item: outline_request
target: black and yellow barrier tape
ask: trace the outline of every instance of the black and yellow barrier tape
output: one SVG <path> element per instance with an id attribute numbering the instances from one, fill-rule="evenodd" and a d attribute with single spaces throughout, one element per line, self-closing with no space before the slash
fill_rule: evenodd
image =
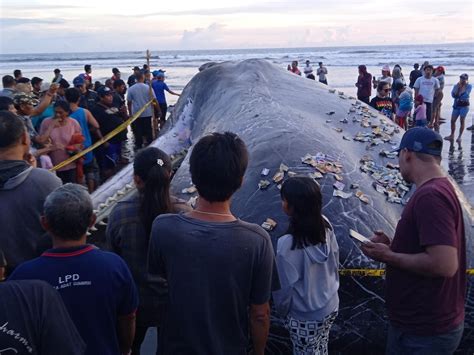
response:
<path id="1" fill-rule="evenodd" d="M 374 277 L 381 277 L 385 276 L 385 269 L 340 269 L 338 273 L 342 276 L 355 276 Z M 474 274 L 474 269 L 467 269 L 465 273 L 469 276 L 473 276 Z"/>
<path id="2" fill-rule="evenodd" d="M 124 130 L 136 120 L 154 100 L 149 100 L 143 107 L 127 120 L 92 145 L 64 161 L 51 168 L 50 171 L 55 171 L 73 162 L 82 157 L 86 154 L 92 151 L 112 138 Z"/>

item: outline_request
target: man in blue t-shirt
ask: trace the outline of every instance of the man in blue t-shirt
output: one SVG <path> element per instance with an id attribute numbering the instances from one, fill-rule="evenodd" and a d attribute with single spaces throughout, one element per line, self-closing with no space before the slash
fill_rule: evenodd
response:
<path id="1" fill-rule="evenodd" d="M 135 314 L 138 304 L 137 290 L 130 272 L 124 261 L 115 254 L 102 251 L 94 246 L 86 244 L 86 232 L 95 222 L 91 198 L 85 188 L 79 185 L 67 184 L 53 191 L 47 198 L 44 204 L 44 214 L 41 219 L 42 226 L 53 238 L 53 248 L 44 253 L 38 258 L 24 263 L 17 267 L 9 280 L 28 279 L 39 279 L 47 282 L 58 290 L 74 323 L 87 346 L 86 354 L 93 355 L 99 354 L 106 355 L 126 354 L 130 352 L 135 330 Z"/>
<path id="2" fill-rule="evenodd" d="M 180 96 L 180 94 L 176 93 L 169 89 L 166 83 L 164 82 L 165 78 L 165 71 L 161 70 L 157 70 L 153 72 L 154 79 L 152 83 L 152 87 L 155 93 L 155 95 L 159 104 L 161 112 L 160 119 L 160 129 L 166 121 L 167 108 L 168 108 L 164 91 L 166 90 L 169 93 L 176 96 Z"/>

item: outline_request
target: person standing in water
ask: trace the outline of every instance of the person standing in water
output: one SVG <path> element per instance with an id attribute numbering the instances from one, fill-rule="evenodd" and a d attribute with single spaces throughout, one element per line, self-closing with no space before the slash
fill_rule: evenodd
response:
<path id="1" fill-rule="evenodd" d="M 370 102 L 371 90 L 371 86 L 372 76 L 371 74 L 367 72 L 367 69 L 365 65 L 359 65 L 358 70 L 359 70 L 359 74 L 357 82 L 355 85 L 358 89 L 357 90 L 357 98 L 368 105 Z"/>
<path id="2" fill-rule="evenodd" d="M 470 102 L 469 99 L 472 88 L 472 85 L 468 83 L 469 75 L 465 73 L 460 76 L 460 80 L 453 88 L 451 94 L 454 100 L 452 113 L 451 120 L 451 134 L 443 139 L 449 140 L 453 140 L 456 128 L 456 122 L 459 116 L 460 118 L 460 126 L 459 133 L 458 137 L 456 141 L 461 143 L 461 137 L 464 130 L 465 123 L 465 119 L 469 111 Z"/>

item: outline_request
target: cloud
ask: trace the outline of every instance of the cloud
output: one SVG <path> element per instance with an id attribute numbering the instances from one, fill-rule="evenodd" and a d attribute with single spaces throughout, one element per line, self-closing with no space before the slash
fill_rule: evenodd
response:
<path id="1" fill-rule="evenodd" d="M 20 18 L 14 18 L 8 17 L 10 18 L 0 18 L 0 19 L 2 30 L 6 27 L 12 27 L 24 25 L 39 24 L 60 24 L 64 23 L 64 21 L 60 19 L 50 18 L 42 19 Z"/>
<path id="2" fill-rule="evenodd" d="M 274 14 L 278 13 L 282 14 L 286 14 L 290 13 L 295 14 L 320 13 L 335 10 L 341 7 L 345 7 L 345 4 L 332 1 L 334 0 L 319 0 L 317 8 L 314 6 L 314 2 L 309 0 L 295 0 L 291 2 L 287 1 L 279 1 L 265 2 L 258 4 L 228 7 L 214 8 L 195 9 L 176 11 L 164 11 L 134 15 L 134 17 L 178 16 L 220 16 L 231 15 L 254 14 Z M 353 0 L 351 5 L 364 4 L 365 0 Z"/>
<path id="3" fill-rule="evenodd" d="M 211 46 L 218 46 L 220 41 L 224 35 L 224 31 L 225 25 L 214 23 L 206 28 L 196 28 L 190 31 L 186 30 L 183 33 L 181 41 L 183 48 L 208 48 Z"/>

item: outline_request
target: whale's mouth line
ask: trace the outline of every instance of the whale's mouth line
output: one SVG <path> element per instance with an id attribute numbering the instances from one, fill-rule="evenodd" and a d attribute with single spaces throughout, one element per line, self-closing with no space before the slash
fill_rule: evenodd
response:
<path id="1" fill-rule="evenodd" d="M 191 136 L 192 126 L 194 118 L 192 113 L 193 107 L 193 101 L 189 99 L 179 116 L 176 120 L 172 111 L 165 127 L 165 133 L 161 135 L 148 146 L 163 149 L 170 156 L 172 161 L 173 170 L 176 171 L 186 157 L 188 149 L 191 145 Z M 108 216 L 117 202 L 134 193 L 136 189 L 133 183 L 133 162 L 131 162 L 91 194 L 95 213 L 97 217 L 97 224 L 104 225 L 104 221 Z M 97 230 L 92 226 L 91 231 Z"/>

